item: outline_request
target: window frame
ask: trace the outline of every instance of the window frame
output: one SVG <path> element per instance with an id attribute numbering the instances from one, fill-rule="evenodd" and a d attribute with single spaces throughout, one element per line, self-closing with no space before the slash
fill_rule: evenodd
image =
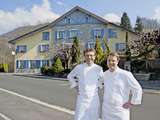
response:
<path id="1" fill-rule="evenodd" d="M 44 32 L 42 32 L 42 40 L 47 41 L 51 40 L 50 39 L 50 32 L 48 31 Z"/>

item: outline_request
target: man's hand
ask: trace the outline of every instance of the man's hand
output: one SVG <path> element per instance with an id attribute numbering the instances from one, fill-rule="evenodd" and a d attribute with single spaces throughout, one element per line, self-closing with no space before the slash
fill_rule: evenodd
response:
<path id="1" fill-rule="evenodd" d="M 123 108 L 128 109 L 129 109 L 134 105 L 130 102 L 127 102 L 123 104 Z"/>

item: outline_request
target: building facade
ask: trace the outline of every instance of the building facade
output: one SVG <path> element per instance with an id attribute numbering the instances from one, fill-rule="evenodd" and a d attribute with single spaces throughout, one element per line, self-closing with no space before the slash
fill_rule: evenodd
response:
<path id="1" fill-rule="evenodd" d="M 8 42 L 6 39 L 2 38 L 0 38 L 0 63 L 0 67 L 3 67 L 1 65 L 2 65 L 6 64 L 7 66 L 7 70 L 4 72 L 13 72 L 14 70 L 14 45 L 9 43 Z M 0 72 L 2 72 L 1 70 Z"/>
<path id="2" fill-rule="evenodd" d="M 15 60 L 15 72 L 32 72 L 30 73 L 36 72 L 36 73 L 41 71 L 39 71 L 42 66 L 46 65 L 50 66 L 52 64 L 52 60 L 55 54 L 57 49 L 59 49 L 59 44 L 63 44 L 62 45 L 61 47 L 66 46 L 70 47 L 72 44 L 74 36 L 75 37 L 77 37 L 80 43 L 81 51 L 85 49 L 86 48 L 93 48 L 95 45 L 95 41 L 97 37 L 98 37 L 101 42 L 102 48 L 104 48 L 103 40 L 106 40 L 111 50 L 112 51 L 117 52 L 121 54 L 125 54 L 126 44 L 126 34 L 127 36 L 127 40 L 129 44 L 133 41 L 137 39 L 138 35 L 134 32 L 130 30 L 125 29 L 113 23 L 109 22 L 102 18 L 80 7 L 76 6 L 68 12 L 63 15 L 51 23 L 48 24 L 44 26 L 43 27 L 21 36 L 15 39 L 10 41 L 10 42 L 15 44 L 16 53 Z"/>

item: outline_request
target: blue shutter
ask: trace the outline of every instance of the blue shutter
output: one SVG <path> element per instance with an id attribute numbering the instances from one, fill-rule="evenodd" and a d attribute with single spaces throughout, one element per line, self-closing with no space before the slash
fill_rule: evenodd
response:
<path id="1" fill-rule="evenodd" d="M 55 41 L 57 41 L 57 31 L 55 31 Z"/>
<path id="2" fill-rule="evenodd" d="M 42 67 L 46 65 L 44 65 L 44 60 L 41 60 L 42 66 Z"/>
<path id="3" fill-rule="evenodd" d="M 28 70 L 29 66 L 29 60 L 26 60 L 26 67 Z"/>
<path id="4" fill-rule="evenodd" d="M 88 43 L 87 41 L 85 44 L 85 48 L 89 48 Z"/>
<path id="5" fill-rule="evenodd" d="M 89 19 L 89 17 L 87 15 L 85 18 L 85 23 L 88 23 Z"/>
<path id="6" fill-rule="evenodd" d="M 17 54 L 19 51 L 19 46 L 17 46 L 16 51 Z"/>
<path id="7" fill-rule="evenodd" d="M 24 62 L 24 69 L 28 68 L 27 67 L 27 61 L 26 60 L 22 61 Z"/>
<path id="8" fill-rule="evenodd" d="M 29 62 L 28 60 L 24 60 L 24 69 L 28 69 L 29 67 L 28 61 Z"/>
<path id="9" fill-rule="evenodd" d="M 71 23 L 71 19 L 69 17 L 67 20 L 68 25 L 69 24 Z"/>
<path id="10" fill-rule="evenodd" d="M 20 68 L 19 67 L 19 61 L 17 59 L 16 64 L 16 69 Z"/>
<path id="11" fill-rule="evenodd" d="M 105 28 L 104 33 L 106 33 L 106 39 L 108 40 L 109 39 L 108 35 L 109 37 L 108 33 L 108 29 L 106 29 Z"/>
<path id="12" fill-rule="evenodd" d="M 47 32 L 47 40 L 51 39 L 50 38 L 50 32 Z"/>
<path id="13" fill-rule="evenodd" d="M 36 68 L 40 68 L 40 60 L 36 60 Z"/>
<path id="14" fill-rule="evenodd" d="M 102 29 L 101 32 L 101 38 L 105 37 L 104 36 L 104 29 Z"/>
<path id="15" fill-rule="evenodd" d="M 49 65 L 49 60 L 46 60 L 47 64 L 48 67 Z"/>
<path id="16" fill-rule="evenodd" d="M 94 39 L 94 30 L 91 30 L 91 39 Z"/>
<path id="17" fill-rule="evenodd" d="M 119 44 L 117 42 L 115 45 L 116 49 L 115 47 L 116 51 L 116 53 L 119 49 Z"/>
<path id="18" fill-rule="evenodd" d="M 41 50 L 41 45 L 38 45 L 38 52 L 42 51 Z"/>
<path id="19" fill-rule="evenodd" d="M 25 52 L 27 52 L 27 46 L 25 44 L 25 48 L 24 46 L 25 49 Z"/>

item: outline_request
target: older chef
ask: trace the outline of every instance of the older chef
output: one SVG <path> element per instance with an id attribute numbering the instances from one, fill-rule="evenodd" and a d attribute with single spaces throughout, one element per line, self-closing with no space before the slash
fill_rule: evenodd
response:
<path id="1" fill-rule="evenodd" d="M 142 94 L 142 89 L 140 85 L 134 77 L 131 72 L 124 70 L 120 69 L 118 66 L 119 59 L 119 55 L 116 53 L 110 53 L 110 54 L 107 59 L 107 64 L 109 68 L 109 70 L 105 71 L 104 74 L 104 92 L 102 110 L 102 120 L 128 120 L 130 119 L 129 110 L 132 106 L 132 105 L 141 104 Z"/>

